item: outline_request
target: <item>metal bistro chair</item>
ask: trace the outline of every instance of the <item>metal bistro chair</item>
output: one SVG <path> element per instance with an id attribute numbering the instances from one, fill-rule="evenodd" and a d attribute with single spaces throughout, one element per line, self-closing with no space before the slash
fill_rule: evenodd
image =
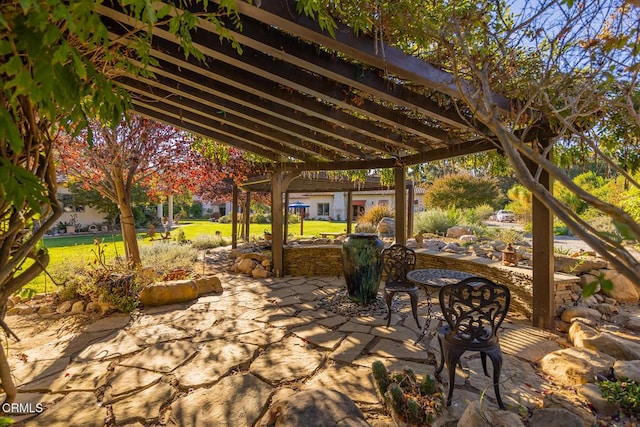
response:
<path id="1" fill-rule="evenodd" d="M 505 409 L 499 390 L 499 380 L 503 358 L 499 343 L 497 332 L 507 313 L 510 305 L 510 290 L 505 286 L 480 277 L 471 277 L 454 284 L 445 285 L 439 292 L 439 301 L 442 312 L 447 324 L 440 329 L 438 336 L 441 353 L 441 360 L 436 372 L 437 376 L 442 370 L 444 365 L 447 365 L 449 377 L 449 387 L 447 399 L 447 407 L 451 404 L 454 387 L 456 366 L 465 351 L 480 351 L 483 371 L 488 376 L 486 361 L 487 355 L 491 359 L 493 367 L 493 382 L 497 403 L 501 409 Z"/>
<path id="2" fill-rule="evenodd" d="M 384 294 L 385 300 L 388 308 L 387 327 L 390 325 L 391 317 L 391 303 L 394 295 L 399 292 L 403 292 L 408 293 L 410 297 L 413 316 L 417 324 L 418 328 L 420 328 L 417 312 L 418 294 L 418 289 L 417 285 L 406 278 L 407 273 L 415 268 L 416 262 L 416 255 L 414 251 L 401 244 L 396 243 L 388 248 L 384 249 L 382 253 L 383 265 L 383 270 L 386 275 Z"/>

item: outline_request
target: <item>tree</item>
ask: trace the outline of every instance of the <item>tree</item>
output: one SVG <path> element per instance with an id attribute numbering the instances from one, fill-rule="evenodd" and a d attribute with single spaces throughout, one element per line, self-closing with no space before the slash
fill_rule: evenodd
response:
<path id="1" fill-rule="evenodd" d="M 168 5 L 156 11 L 153 3 L 142 0 L 118 1 L 124 12 L 148 24 L 136 34 L 135 41 L 126 52 L 110 47 L 107 30 L 97 13 L 101 3 L 90 0 L 19 1 L 11 0 L 0 3 L 0 321 L 3 317 L 9 296 L 39 274 L 48 264 L 48 254 L 38 244 L 45 232 L 61 216 L 61 208 L 56 199 L 56 172 L 52 157 L 52 143 L 59 128 L 80 130 L 88 124 L 87 117 L 98 117 L 117 121 L 127 106 L 128 94 L 114 84 L 113 78 L 119 74 L 149 74 L 129 59 L 133 57 L 139 58 L 143 66 L 151 61 L 148 47 L 153 25 L 169 22 L 169 30 L 176 35 L 186 55 L 202 56 L 191 41 L 190 34 L 196 23 L 192 14 Z M 14 402 L 16 392 L 4 352 L 0 351 L 0 379 L 8 402 Z M 201 16 L 220 28 L 223 39 L 228 37 L 223 24 L 214 13 Z M 235 2 L 223 1 L 223 10 L 234 15 Z M 0 325 L 10 335 L 7 325 L 1 321 Z M 36 261 L 28 266 L 27 259 Z"/>
<path id="2" fill-rule="evenodd" d="M 495 182 L 491 179 L 475 177 L 471 175 L 458 174 L 448 176 L 435 180 L 430 187 L 428 187 L 424 196 L 424 200 L 425 206 L 434 208 L 447 209 L 451 207 L 462 209 L 472 208 L 484 204 L 489 204 L 496 208 L 501 205 L 502 196 Z"/>
<path id="3" fill-rule="evenodd" d="M 120 213 L 120 221 L 127 261 L 137 267 L 141 262 L 136 235 L 132 201 L 133 188 L 140 187 L 145 188 L 148 194 L 156 195 L 177 191 L 181 185 L 194 187 L 196 182 L 206 179 L 199 166 L 206 164 L 191 149 L 191 136 L 170 126 L 158 123 L 132 114 L 128 119 L 123 118 L 115 129 L 94 121 L 89 129 L 83 130 L 74 136 L 62 133 L 56 140 L 56 149 L 60 171 L 72 180 L 81 183 L 87 189 L 94 189 L 102 196 L 117 205 Z"/>
<path id="4" fill-rule="evenodd" d="M 639 9 L 621 0 L 582 2 L 547 0 L 536 2 L 492 0 L 449 2 L 423 2 L 412 0 L 388 2 L 349 0 L 335 1 L 299 0 L 298 10 L 316 18 L 320 26 L 331 32 L 335 29 L 335 19 L 346 21 L 355 31 L 366 32 L 424 59 L 451 73 L 459 84 L 447 96 L 439 95 L 437 101 L 470 114 L 477 123 L 472 136 L 482 135 L 498 143 L 520 183 L 572 230 L 623 274 L 635 282 L 640 282 L 640 264 L 621 243 L 601 233 L 553 195 L 539 180 L 546 173 L 592 207 L 611 217 L 619 232 L 628 239 L 640 240 L 640 225 L 622 208 L 598 198 L 573 183 L 569 175 L 549 157 L 555 146 L 579 147 L 584 156 L 596 157 L 636 188 L 640 185 L 612 153 L 623 151 L 630 144 L 626 139 L 610 140 L 616 149 L 603 150 L 600 137 L 604 120 L 614 112 L 621 114 L 630 122 L 640 123 L 637 82 L 640 69 L 637 51 Z"/>

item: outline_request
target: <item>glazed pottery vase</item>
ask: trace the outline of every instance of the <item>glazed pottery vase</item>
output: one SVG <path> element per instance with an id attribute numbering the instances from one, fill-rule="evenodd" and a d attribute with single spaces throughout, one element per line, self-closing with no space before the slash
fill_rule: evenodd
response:
<path id="1" fill-rule="evenodd" d="M 384 245 L 382 241 L 378 238 L 376 234 L 362 233 L 355 233 L 349 235 L 343 244 L 342 250 L 343 258 L 343 269 L 348 292 L 349 296 L 353 301 L 365 304 L 372 302 L 376 299 L 382 275 L 382 252 Z"/>

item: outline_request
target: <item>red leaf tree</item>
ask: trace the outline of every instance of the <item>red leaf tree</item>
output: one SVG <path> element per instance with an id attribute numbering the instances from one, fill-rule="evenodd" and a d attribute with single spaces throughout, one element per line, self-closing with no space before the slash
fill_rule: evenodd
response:
<path id="1" fill-rule="evenodd" d="M 246 178 L 250 169 L 242 152 L 209 141 L 201 140 L 170 126 L 133 115 L 123 119 L 116 127 L 109 127 L 94 121 L 89 130 L 83 131 L 74 136 L 66 134 L 55 140 L 60 171 L 70 179 L 79 181 L 84 187 L 95 189 L 104 197 L 116 203 L 120 211 L 120 219 L 127 260 L 132 266 L 140 265 L 141 261 L 137 241 L 131 199 L 132 189 L 137 186 L 146 188 L 150 197 L 189 191 L 208 200 L 219 199 L 226 190 L 225 186 L 228 179 L 238 182 Z"/>

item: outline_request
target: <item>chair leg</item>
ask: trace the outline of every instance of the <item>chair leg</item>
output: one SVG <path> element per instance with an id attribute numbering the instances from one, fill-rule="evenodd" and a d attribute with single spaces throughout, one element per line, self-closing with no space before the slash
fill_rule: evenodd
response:
<path id="1" fill-rule="evenodd" d="M 485 352 L 481 352 L 481 360 L 483 369 L 485 376 L 489 376 L 487 369 L 486 358 L 487 360 L 487 355 Z"/>
<path id="2" fill-rule="evenodd" d="M 440 350 L 441 357 L 440 362 L 436 370 L 436 375 L 439 375 L 442 370 L 444 366 L 445 358 L 445 356 L 442 343 L 442 335 L 438 333 L 438 342 Z"/>
<path id="3" fill-rule="evenodd" d="M 447 397 L 446 406 L 450 406 L 452 402 L 452 397 L 455 384 L 456 367 L 459 363 L 460 358 L 465 351 L 465 350 L 447 348 L 445 344 L 446 361 L 445 362 L 447 365 L 449 377 L 449 388 Z"/>
<path id="4" fill-rule="evenodd" d="M 415 291 L 409 292 L 410 297 L 413 316 L 416 322 L 418 329 L 422 328 L 421 327 L 418 317 L 417 311 L 418 297 L 418 292 L 417 290 Z"/>
<path id="5" fill-rule="evenodd" d="M 391 304 L 394 293 L 392 292 L 388 292 L 385 288 L 385 292 L 384 294 L 386 303 L 388 310 L 387 318 L 387 322 L 386 326 L 388 327 L 390 326 L 391 316 Z"/>
<path id="6" fill-rule="evenodd" d="M 501 371 L 502 359 L 502 355 L 499 349 L 497 352 L 493 352 L 489 354 L 492 362 L 493 368 L 493 377 L 494 389 L 497 403 L 500 409 L 505 410 L 505 406 L 502 400 L 500 395 L 499 384 L 499 379 Z"/>

